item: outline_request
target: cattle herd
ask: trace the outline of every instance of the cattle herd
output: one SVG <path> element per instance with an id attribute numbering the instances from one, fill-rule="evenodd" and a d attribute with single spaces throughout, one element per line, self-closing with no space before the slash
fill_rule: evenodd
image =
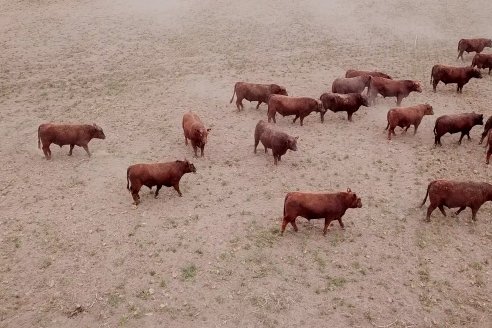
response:
<path id="1" fill-rule="evenodd" d="M 424 116 L 434 114 L 432 106 L 428 104 L 420 104 L 408 107 L 399 107 L 403 99 L 409 96 L 411 92 L 422 92 L 421 84 L 417 81 L 409 80 L 397 80 L 384 73 L 375 71 L 360 71 L 350 69 L 344 77 L 333 80 L 331 92 L 323 93 L 319 99 L 289 96 L 285 87 L 274 84 L 257 84 L 242 82 L 236 82 L 230 103 L 236 98 L 237 111 L 243 110 L 242 100 L 257 101 L 256 109 L 263 103 L 268 104 L 267 117 L 268 122 L 261 120 L 257 123 L 254 133 L 254 154 L 260 141 L 267 152 L 270 147 L 276 166 L 287 150 L 297 151 L 297 136 L 293 137 L 275 127 L 277 113 L 283 116 L 294 116 L 293 123 L 298 119 L 302 127 L 305 118 L 313 112 L 318 112 L 322 123 L 327 110 L 338 112 L 347 112 L 348 121 L 352 121 L 352 116 L 362 106 L 368 107 L 375 104 L 377 96 L 396 98 L 397 108 L 390 109 L 387 114 L 387 137 L 390 141 L 396 127 L 403 128 L 405 133 L 412 124 L 415 133 Z M 349 189 L 345 192 L 328 193 L 290 192 L 285 197 L 281 231 L 282 235 L 288 223 L 297 231 L 296 218 L 300 216 L 308 220 L 325 218 L 323 234 L 326 234 L 330 221 L 337 220 L 343 230 L 342 217 L 348 208 L 362 208 L 361 199 Z M 429 196 L 430 202 L 426 219 L 430 220 L 431 213 L 437 208 L 446 216 L 444 206 L 451 208 L 458 208 L 457 215 L 467 207 L 472 209 L 472 219 L 476 221 L 476 214 L 481 205 L 487 201 L 492 201 L 492 184 L 484 182 L 463 182 L 447 180 L 436 180 L 429 183 L 422 207 Z M 179 183 L 182 176 L 187 173 L 196 172 L 195 165 L 186 160 L 177 160 L 173 162 L 131 165 L 127 170 L 127 188 L 130 192 L 136 207 L 140 202 L 139 190 L 145 185 L 149 188 L 156 186 L 155 199 L 162 186 L 173 187 L 181 197 Z M 476 52 L 471 67 L 454 67 L 442 65 L 433 66 L 431 72 L 431 82 L 434 93 L 439 82 L 457 84 L 457 92 L 461 93 L 464 85 L 472 78 L 482 78 L 480 69 L 488 68 L 490 74 L 492 67 L 492 54 L 481 54 L 485 47 L 492 47 L 492 39 L 461 39 L 458 44 L 458 58 L 463 58 L 463 52 Z M 38 126 L 38 148 L 42 148 L 46 159 L 51 160 L 50 144 L 70 145 L 69 156 L 75 145 L 82 147 L 91 156 L 88 146 L 89 141 L 94 138 L 105 139 L 105 135 L 101 127 L 95 125 L 46 124 Z M 470 139 L 470 130 L 476 125 L 483 125 L 483 115 L 474 112 L 455 115 L 444 115 L 437 118 L 434 126 L 435 146 L 442 146 L 441 137 L 447 133 L 461 133 L 459 144 L 465 135 Z M 190 142 L 196 158 L 198 149 L 203 157 L 209 131 L 196 113 L 188 112 L 183 115 L 182 126 L 186 145 Z M 492 115 L 487 121 L 481 137 L 480 144 L 487 138 L 488 151 L 485 159 L 488 165 L 492 154 Z M 367 87 L 367 94 L 363 94 Z"/>

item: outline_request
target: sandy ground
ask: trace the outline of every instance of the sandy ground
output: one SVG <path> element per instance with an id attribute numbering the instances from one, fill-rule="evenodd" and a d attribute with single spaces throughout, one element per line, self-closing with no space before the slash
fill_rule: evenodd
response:
<path id="1" fill-rule="evenodd" d="M 490 327 L 492 323 L 491 277 L 492 203 L 485 203 L 474 223 L 469 208 L 458 217 L 433 214 L 431 223 L 424 223 L 425 208 L 419 208 L 429 181 L 438 178 L 491 181 L 492 168 L 485 165 L 485 150 L 477 144 L 481 128 L 472 129 L 472 140 L 457 146 L 457 135 L 443 137 L 443 148 L 434 149 L 432 129 L 436 116 L 473 110 L 491 116 L 492 77 L 471 81 L 458 96 L 454 86 L 440 84 L 435 95 L 428 82 L 433 64 L 470 65 L 472 56 L 456 62 L 457 42 L 462 37 L 492 37 L 491 1 L 370 1 L 257 1 L 139 1 L 135 0 L 65 1 L 1 1 L 0 6 L 0 303 L 0 327 L 362 327 Z M 387 110 L 394 106 L 394 99 L 380 99 L 375 107 L 361 109 L 350 124 L 343 114 L 327 113 L 324 125 L 315 114 L 306 119 L 303 127 L 291 124 L 291 119 L 279 117 L 276 124 L 284 131 L 300 137 L 297 152 L 289 152 L 275 168 L 271 155 L 253 154 L 253 131 L 257 120 L 266 118 L 266 106 L 247 103 L 241 113 L 229 102 L 236 80 L 284 84 L 291 95 L 318 97 L 348 68 L 380 69 L 397 78 L 421 80 L 425 91 L 404 99 L 403 106 L 426 102 L 434 106 L 435 116 L 425 118 L 416 137 L 411 132 L 388 142 L 384 131 Z M 299 233 L 294 233 L 290 226 L 283 237 L 278 236 L 285 192 L 297 190 L 341 191 L 349 187 L 362 198 L 363 208 L 346 211 L 344 232 L 335 222 L 326 237 L 322 236 L 322 223 L 298 219 Z M 170 188 L 163 189 L 158 200 L 144 188 L 141 207 L 133 209 L 126 187 L 126 168 L 133 163 L 176 160 L 186 157 L 194 162 L 198 174 L 185 175 L 181 183 L 182 199 Z M 91 141 L 92 159 L 79 147 L 68 157 L 68 148 L 52 147 L 53 161 L 46 161 L 37 146 L 37 126 L 45 122 L 99 123 L 108 138 Z M 193 159 L 191 146 L 185 147 L 180 124 L 183 112 L 192 109 L 212 128 L 204 158 Z"/>

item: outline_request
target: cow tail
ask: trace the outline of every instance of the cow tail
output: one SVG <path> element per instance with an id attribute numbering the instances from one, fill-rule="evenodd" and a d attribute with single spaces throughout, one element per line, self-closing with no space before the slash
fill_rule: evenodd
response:
<path id="1" fill-rule="evenodd" d="M 437 128 L 438 120 L 436 120 L 434 129 L 433 130 L 434 135 L 437 136 Z"/>
<path id="2" fill-rule="evenodd" d="M 230 102 L 231 104 L 234 98 L 234 96 L 236 92 L 236 88 L 237 82 L 234 86 L 233 94 L 231 99 Z"/>
<path id="3" fill-rule="evenodd" d="M 388 130 L 390 124 L 389 121 L 389 119 L 386 127 L 385 130 Z"/>
<path id="4" fill-rule="evenodd" d="M 433 78 L 435 66 L 434 65 L 431 71 L 430 84 L 432 84 L 433 80 Z"/>
<path id="5" fill-rule="evenodd" d="M 130 192 L 130 189 L 129 176 L 130 166 L 127 170 L 127 188 Z"/>
<path id="6" fill-rule="evenodd" d="M 421 205 L 420 206 L 421 208 L 424 204 L 425 206 L 425 203 L 427 199 L 431 185 L 432 185 L 432 181 L 431 183 L 429 183 L 425 197 Z"/>
<path id="7" fill-rule="evenodd" d="M 40 136 L 40 132 L 41 124 L 38 128 L 38 149 L 42 148 L 41 147 Z"/>
<path id="8" fill-rule="evenodd" d="M 460 51 L 460 47 L 462 43 L 464 40 L 462 39 L 460 39 L 458 43 L 458 47 L 457 51 L 459 52 Z"/>

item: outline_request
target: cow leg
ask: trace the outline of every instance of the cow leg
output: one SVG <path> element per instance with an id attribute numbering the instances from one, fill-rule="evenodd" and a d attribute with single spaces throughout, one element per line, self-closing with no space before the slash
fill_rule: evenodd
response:
<path id="1" fill-rule="evenodd" d="M 140 191 L 141 186 L 140 184 L 132 182 L 131 187 L 130 187 L 133 200 L 134 200 L 133 204 L 136 205 L 138 205 L 140 202 L 139 189 Z"/>
<path id="2" fill-rule="evenodd" d="M 466 207 L 464 206 L 462 207 L 460 207 L 458 211 L 455 212 L 455 215 L 459 215 L 462 211 L 466 209 Z"/>
<path id="3" fill-rule="evenodd" d="M 338 221 L 340 225 L 342 230 L 346 229 L 345 228 L 345 227 L 342 221 L 342 220 L 341 216 L 339 219 L 338 217 Z"/>
<path id="4" fill-rule="evenodd" d="M 414 135 L 416 135 L 417 130 L 419 126 L 418 122 L 417 124 L 414 125 Z"/>
<path id="5" fill-rule="evenodd" d="M 264 146 L 265 153 L 268 153 L 267 148 L 268 147 Z"/>
<path id="6" fill-rule="evenodd" d="M 293 227 L 293 228 L 295 232 L 298 232 L 298 228 L 296 224 L 296 218 L 295 218 L 290 221 L 290 222 Z"/>
<path id="7" fill-rule="evenodd" d="M 185 145 L 188 145 L 188 140 L 186 136 L 185 137 Z"/>
<path id="8" fill-rule="evenodd" d="M 320 113 L 321 122 L 323 123 L 324 121 L 324 116 L 326 112 L 324 113 Z"/>
<path id="9" fill-rule="evenodd" d="M 470 133 L 469 135 L 470 131 L 467 131 L 466 133 L 468 140 L 471 140 Z"/>
<path id="10" fill-rule="evenodd" d="M 75 145 L 74 144 L 70 144 L 70 149 L 68 155 L 71 156 L 72 156 L 72 152 L 74 148 Z"/>
<path id="11" fill-rule="evenodd" d="M 460 50 L 457 58 L 458 60 L 461 56 L 462 61 L 464 61 L 463 56 L 463 52 L 465 51 Z"/>
<path id="12" fill-rule="evenodd" d="M 295 118 L 294 118 L 292 123 L 294 124 L 295 122 L 299 117 L 300 116 L 296 115 Z"/>
<path id="13" fill-rule="evenodd" d="M 459 84 L 458 83 L 457 89 L 457 93 L 462 93 L 462 88 L 463 86 Z"/>
<path id="14" fill-rule="evenodd" d="M 352 122 L 352 117 L 353 113 L 352 112 L 348 112 L 348 121 L 351 122 Z"/>
<path id="15" fill-rule="evenodd" d="M 458 144 L 461 144 L 462 140 L 466 133 L 462 132 L 461 131 L 461 135 L 460 138 L 458 142 Z"/>
<path id="16" fill-rule="evenodd" d="M 293 219 L 288 216 L 284 216 L 283 221 L 281 227 L 281 234 L 282 236 L 284 232 L 288 223 L 291 223 L 294 229 L 294 231 L 298 232 L 298 229 L 296 225 L 295 220 L 297 218 L 293 218 Z"/>
<path id="17" fill-rule="evenodd" d="M 403 129 L 402 134 L 406 133 L 408 130 L 410 126 L 410 125 L 406 126 L 404 129 L 402 128 Z"/>
<path id="18" fill-rule="evenodd" d="M 243 109 L 242 99 L 244 98 L 237 97 L 236 102 L 236 104 L 238 111 L 241 111 L 242 107 Z"/>
<path id="19" fill-rule="evenodd" d="M 331 220 L 327 218 L 325 218 L 324 228 L 323 231 L 323 235 L 327 235 L 326 234 L 328 230 L 328 228 L 331 222 Z"/>
<path id="20" fill-rule="evenodd" d="M 84 145 L 82 146 L 88 155 L 90 158 L 91 156 L 91 154 L 88 148 L 88 145 Z"/>
<path id="21" fill-rule="evenodd" d="M 197 157 L 198 157 L 197 153 L 197 149 L 198 147 L 194 144 L 192 144 L 192 145 L 194 152 L 194 156 Z"/>
<path id="22" fill-rule="evenodd" d="M 388 129 L 387 139 L 390 140 L 391 140 L 391 137 L 392 133 L 391 129 L 392 128 Z"/>
<path id="23" fill-rule="evenodd" d="M 303 126 L 303 121 L 304 117 L 301 116 L 300 119 L 300 126 Z"/>
<path id="24" fill-rule="evenodd" d="M 436 145 L 442 146 L 440 139 L 440 136 L 436 135 L 435 138 L 435 144 L 433 145 L 438 146 Z"/>
<path id="25" fill-rule="evenodd" d="M 439 205 L 438 207 L 442 214 L 446 217 L 447 216 L 445 210 L 444 211 L 444 206 L 443 205 Z"/>
<path id="26" fill-rule="evenodd" d="M 48 144 L 46 147 L 44 144 L 42 148 L 42 149 L 46 159 L 49 160 L 51 159 L 51 152 Z"/>
<path id="27" fill-rule="evenodd" d="M 154 197 L 155 198 L 159 197 L 158 196 L 159 190 L 161 189 L 162 185 L 157 185 L 156 190 Z"/>
<path id="28" fill-rule="evenodd" d="M 479 207 L 475 207 L 477 208 L 471 208 L 472 210 L 472 220 L 474 221 L 478 220 L 476 218 L 476 215 L 479 209 Z"/>
<path id="29" fill-rule="evenodd" d="M 182 194 L 179 187 L 179 183 L 178 183 L 174 185 L 173 184 L 174 189 L 178 192 L 180 198 L 181 196 L 182 198 Z"/>
<path id="30" fill-rule="evenodd" d="M 433 92 L 435 93 L 436 92 L 436 88 L 439 82 L 440 81 L 433 80 Z"/>
<path id="31" fill-rule="evenodd" d="M 397 97 L 397 103 L 396 101 L 397 106 L 400 106 L 403 98 L 403 96 L 398 94 Z"/>
<path id="32" fill-rule="evenodd" d="M 205 145 L 201 146 L 200 150 L 201 148 L 201 157 L 205 156 L 204 155 L 204 146 Z"/>
<path id="33" fill-rule="evenodd" d="M 258 103 L 256 107 L 256 109 L 259 109 L 259 107 L 262 102 L 263 101 L 258 101 Z"/>
<path id="34" fill-rule="evenodd" d="M 281 155 L 278 155 L 278 161 L 281 161 Z"/>
<path id="35" fill-rule="evenodd" d="M 492 75 L 491 74 L 492 67 L 489 67 L 488 75 Z"/>
<path id="36" fill-rule="evenodd" d="M 431 203 L 428 208 L 427 210 L 426 221 L 429 222 L 430 222 L 430 217 L 432 213 L 435 209 L 437 207 L 436 205 Z"/>
<path id="37" fill-rule="evenodd" d="M 487 151 L 486 160 L 486 164 L 489 164 L 491 155 L 492 155 L 492 151 L 492 147 L 490 147 L 491 149 L 489 149 L 488 153 Z"/>
<path id="38" fill-rule="evenodd" d="M 274 164 L 277 165 L 279 164 L 277 164 L 278 158 L 277 160 L 277 155 L 274 151 L 273 153 L 273 149 L 272 149 L 274 160 Z"/>

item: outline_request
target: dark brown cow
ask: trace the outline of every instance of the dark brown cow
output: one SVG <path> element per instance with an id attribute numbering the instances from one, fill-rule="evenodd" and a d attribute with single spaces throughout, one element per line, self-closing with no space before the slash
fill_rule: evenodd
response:
<path id="1" fill-rule="evenodd" d="M 144 185 L 150 188 L 157 186 L 154 198 L 157 198 L 159 191 L 162 186 L 170 187 L 172 186 L 178 193 L 181 198 L 182 194 L 179 188 L 179 184 L 180 180 L 184 174 L 193 172 L 196 173 L 196 169 L 193 164 L 186 160 L 184 161 L 177 160 L 173 162 L 146 164 L 139 164 L 131 165 L 127 170 L 127 188 L 131 193 L 134 201 L 133 205 L 138 205 L 140 202 L 139 192 L 142 186 Z"/>
<path id="2" fill-rule="evenodd" d="M 362 93 L 367 86 L 368 86 L 371 79 L 371 75 L 364 75 L 348 78 L 338 78 L 333 81 L 332 86 L 332 92 L 335 93 L 345 94 L 352 93 Z"/>
<path id="3" fill-rule="evenodd" d="M 268 102 L 268 121 L 269 123 L 272 119 L 275 124 L 276 122 L 276 112 L 283 116 L 288 116 L 295 115 L 293 123 L 300 117 L 300 124 L 302 127 L 304 118 L 312 112 L 319 112 L 321 116 L 322 123 L 324 120 L 323 116 L 326 111 L 323 107 L 321 101 L 319 100 L 307 97 L 292 97 L 280 95 L 272 95 Z"/>
<path id="4" fill-rule="evenodd" d="M 384 98 L 389 97 L 397 97 L 397 106 L 401 106 L 401 101 L 411 93 L 412 91 L 420 93 L 422 92 L 421 84 L 417 81 L 409 80 L 392 80 L 384 78 L 378 77 L 372 77 L 369 84 L 368 91 L 369 104 L 374 104 L 377 94 L 381 94 Z"/>
<path id="5" fill-rule="evenodd" d="M 395 131 L 394 131 L 397 126 L 405 129 L 404 132 L 406 132 L 412 124 L 414 127 L 414 136 L 422 120 L 425 115 L 432 115 L 434 114 L 432 106 L 428 104 L 421 104 L 415 106 L 399 108 L 393 108 L 388 111 L 387 116 L 387 120 L 388 122 L 385 130 L 388 130 L 388 140 L 391 140 L 391 134 L 396 135 Z"/>
<path id="6" fill-rule="evenodd" d="M 477 68 L 467 67 L 454 67 L 442 65 L 434 65 L 431 72 L 431 77 L 430 82 L 433 86 L 433 91 L 436 92 L 436 88 L 439 82 L 442 82 L 447 85 L 447 84 L 456 83 L 457 85 L 457 93 L 462 93 L 463 86 L 468 83 L 471 78 L 483 78 L 480 72 Z"/>
<path id="7" fill-rule="evenodd" d="M 235 94 L 237 96 L 236 105 L 239 111 L 243 109 L 244 107 L 241 100 L 245 99 L 251 102 L 254 101 L 258 101 L 256 108 L 257 110 L 261 103 L 268 103 L 269 96 L 273 94 L 288 95 L 285 87 L 274 84 L 259 84 L 243 82 L 237 82 L 234 87 L 234 91 L 230 103 L 232 103 Z"/>
<path id="8" fill-rule="evenodd" d="M 190 111 L 184 114 L 183 117 L 182 125 L 184 132 L 185 141 L 185 145 L 189 144 L 187 143 L 189 138 L 194 151 L 195 157 L 197 157 L 197 148 L 201 148 L 201 157 L 205 156 L 204 155 L 204 148 L 207 141 L 208 133 L 211 129 L 210 128 L 206 129 L 204 125 L 198 116 L 198 115 Z"/>
<path id="9" fill-rule="evenodd" d="M 41 142 L 42 144 L 42 148 L 46 159 L 51 160 L 51 155 L 50 144 L 53 143 L 61 147 L 64 145 L 70 145 L 70 149 L 68 155 L 71 157 L 74 146 L 76 145 L 84 148 L 90 158 L 91 154 L 87 145 L 92 138 L 105 139 L 105 135 L 102 129 L 95 124 L 91 125 L 82 125 L 60 124 L 45 123 L 40 125 L 38 128 L 38 148 L 41 148 Z"/>
<path id="10" fill-rule="evenodd" d="M 477 114 L 473 112 L 471 113 L 467 113 L 451 115 L 444 115 L 437 118 L 435 124 L 434 130 L 435 140 L 435 145 L 439 145 L 442 146 L 440 139 L 444 134 L 448 133 L 453 134 L 461 131 L 461 136 L 458 143 L 461 144 L 462 138 L 466 135 L 470 140 L 470 130 L 476 125 L 483 125 L 483 114 Z"/>
<path id="11" fill-rule="evenodd" d="M 476 54 L 473 59 L 472 62 L 471 67 L 476 67 L 479 69 L 484 69 L 488 68 L 489 69 L 488 73 L 489 75 L 491 74 L 492 66 L 492 54 Z"/>
<path id="12" fill-rule="evenodd" d="M 392 79 L 392 77 L 384 73 L 376 71 L 363 71 L 350 69 L 346 71 L 345 77 L 348 78 L 367 75 L 374 77 L 382 77 L 388 79 Z"/>
<path id="13" fill-rule="evenodd" d="M 292 223 L 291 224 L 297 233 L 298 229 L 295 221 L 298 216 L 306 218 L 307 220 L 325 218 L 323 235 L 326 235 L 330 222 L 337 219 L 340 225 L 344 230 L 344 225 L 342 221 L 342 217 L 348 208 L 362 208 L 361 199 L 348 188 L 347 192 L 329 193 L 290 192 L 286 195 L 284 203 L 284 209 L 283 220 L 281 228 L 281 234 L 283 234 L 288 223 Z"/>
<path id="14" fill-rule="evenodd" d="M 440 209 L 441 213 L 445 216 L 444 206 L 451 208 L 460 208 L 455 214 L 457 215 L 467 207 L 470 207 L 472 211 L 472 220 L 476 221 L 476 214 L 480 207 L 487 201 L 492 201 L 492 185 L 484 182 L 480 183 L 476 182 L 462 182 L 446 180 L 433 180 L 428 186 L 426 195 L 421 206 L 423 206 L 429 195 L 430 204 L 427 211 L 426 221 L 430 221 L 430 215 L 436 208 Z"/>
<path id="15" fill-rule="evenodd" d="M 352 121 L 352 115 L 362 106 L 368 107 L 369 106 L 367 98 L 359 93 L 352 93 L 344 95 L 340 94 L 330 93 L 325 93 L 319 96 L 324 108 L 332 111 L 333 112 L 338 112 L 343 111 L 347 112 L 348 116 L 348 121 Z M 322 120 L 324 120 L 324 113 L 322 113 Z"/>
<path id="16" fill-rule="evenodd" d="M 492 127 L 492 116 L 490 116 L 486 122 L 484 128 L 484 130 L 482 134 L 481 139 L 479 144 L 482 144 L 483 141 L 487 135 L 490 129 L 491 131 Z"/>
<path id="17" fill-rule="evenodd" d="M 461 58 L 464 62 L 463 55 L 463 54 L 466 50 L 467 53 L 474 52 L 478 53 L 482 52 L 485 47 L 492 47 L 492 39 L 478 38 L 476 39 L 463 39 L 459 40 L 458 45 L 458 55 L 457 59 L 461 57 Z"/>
<path id="18" fill-rule="evenodd" d="M 267 123 L 261 120 L 257 123 L 255 130 L 255 139 L 254 152 L 256 155 L 258 143 L 259 144 L 260 140 L 264 146 L 266 154 L 268 148 L 272 149 L 274 160 L 274 164 L 277 165 L 277 161 L 281 161 L 281 156 L 283 156 L 289 149 L 293 151 L 297 151 L 297 141 L 298 137 L 292 137 L 287 134 L 276 129 L 273 124 Z"/>
<path id="19" fill-rule="evenodd" d="M 491 155 L 492 155 L 492 131 L 491 129 L 488 133 L 488 139 L 487 141 L 488 149 L 486 157 L 486 164 L 489 164 Z"/>

